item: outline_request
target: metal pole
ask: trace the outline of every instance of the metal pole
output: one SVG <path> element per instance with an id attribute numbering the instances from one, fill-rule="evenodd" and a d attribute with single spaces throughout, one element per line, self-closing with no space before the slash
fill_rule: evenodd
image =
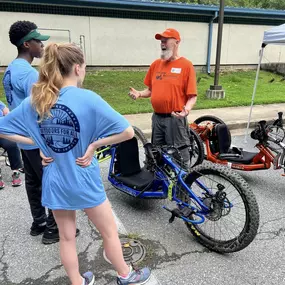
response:
<path id="1" fill-rule="evenodd" d="M 211 19 L 209 23 L 209 28 L 208 41 L 207 58 L 207 73 L 210 74 L 211 72 L 211 57 L 212 41 L 213 27 L 213 23 L 216 18 L 217 18 L 218 14 L 217 10 L 216 12 L 215 10 L 215 14 Z"/>
<path id="2" fill-rule="evenodd" d="M 259 54 L 259 60 L 256 75 L 254 86 L 253 90 L 251 103 L 250 110 L 249 114 L 248 121 L 246 129 L 246 133 L 244 138 L 244 142 L 247 143 L 247 135 L 248 137 L 250 123 L 252 112 L 254 101 L 255 96 L 256 92 L 257 86 L 260 70 L 262 60 L 265 46 L 262 46 L 262 47 Z"/>
<path id="3" fill-rule="evenodd" d="M 216 56 L 215 75 L 214 82 L 214 86 L 217 86 L 219 82 L 220 61 L 221 55 L 222 37 L 223 30 L 224 14 L 225 0 L 220 0 L 219 18 L 218 31 L 217 47 Z"/>

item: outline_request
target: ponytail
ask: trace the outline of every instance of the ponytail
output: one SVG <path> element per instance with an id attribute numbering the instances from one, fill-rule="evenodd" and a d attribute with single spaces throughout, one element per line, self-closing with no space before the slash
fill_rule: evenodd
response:
<path id="1" fill-rule="evenodd" d="M 78 64 L 82 65 L 84 62 L 84 57 L 82 52 L 79 47 L 74 44 L 65 44 L 59 45 L 55 43 L 51 43 L 46 47 L 44 55 L 40 65 L 39 78 L 38 82 L 33 86 L 32 91 L 32 104 L 39 116 L 39 122 L 51 116 L 50 110 L 58 99 L 60 90 L 62 87 L 63 82 L 63 78 L 71 73 L 72 68 L 74 64 Z"/>

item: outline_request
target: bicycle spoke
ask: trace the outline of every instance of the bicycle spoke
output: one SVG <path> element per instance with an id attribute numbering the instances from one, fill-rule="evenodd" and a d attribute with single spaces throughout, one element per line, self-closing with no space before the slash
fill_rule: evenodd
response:
<path id="1" fill-rule="evenodd" d="M 218 221 L 212 221 L 208 219 L 201 225 L 196 226 L 203 231 L 207 235 L 212 236 L 212 233 L 214 239 L 218 239 L 221 241 L 226 241 L 235 238 L 238 233 L 242 231 L 246 218 L 245 211 L 245 207 L 240 207 L 236 205 L 244 204 L 242 199 L 233 187 L 232 183 L 226 183 L 223 181 L 218 181 L 218 179 L 212 175 L 209 177 L 203 177 L 199 178 L 200 183 L 206 188 L 213 193 L 216 193 L 218 190 L 215 184 L 221 183 L 225 188 L 222 190 L 227 193 L 227 198 L 233 206 L 230 211 L 230 216 L 225 216 L 221 217 Z M 198 189 L 192 189 L 195 194 L 200 190 L 198 196 L 201 197 L 204 190 L 196 184 Z"/>

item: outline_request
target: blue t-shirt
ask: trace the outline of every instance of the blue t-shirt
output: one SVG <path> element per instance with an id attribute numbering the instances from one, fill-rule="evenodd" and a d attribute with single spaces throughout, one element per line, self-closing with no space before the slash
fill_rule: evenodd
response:
<path id="1" fill-rule="evenodd" d="M 7 68 L 4 74 L 3 80 L 3 84 L 6 97 L 8 104 L 8 106 L 11 111 L 20 105 L 22 101 L 26 98 L 30 96 L 31 90 L 33 85 L 38 79 L 38 71 L 34 68 L 31 65 L 26 59 L 19 58 L 12 61 Z M 23 144 L 17 144 L 22 149 L 33 149 L 38 148 L 35 146 L 27 145 Z"/>
<path id="2" fill-rule="evenodd" d="M 30 98 L 25 99 L 21 105 L 6 116 L 0 119 L 0 133 L 5 134 L 17 134 L 32 138 L 46 156 L 51 157 L 55 160 L 44 169 L 42 184 L 43 189 L 42 198 L 42 205 L 52 209 L 67 209 L 72 210 L 88 208 L 96 206 L 105 201 L 106 196 L 100 174 L 98 162 L 94 156 L 91 166 L 83 168 L 76 164 L 76 159 L 84 155 L 89 145 L 99 138 L 105 137 L 123 132 L 130 125 L 125 118 L 114 110 L 99 96 L 93 92 L 75 87 L 65 87 L 60 91 L 60 95 L 58 100 L 51 110 L 52 117 L 51 117 L 38 124 L 38 117 L 30 102 Z"/>
<path id="3" fill-rule="evenodd" d="M 3 111 L 6 106 L 1 100 L 0 103 L 0 117 L 4 116 L 3 115 Z"/>

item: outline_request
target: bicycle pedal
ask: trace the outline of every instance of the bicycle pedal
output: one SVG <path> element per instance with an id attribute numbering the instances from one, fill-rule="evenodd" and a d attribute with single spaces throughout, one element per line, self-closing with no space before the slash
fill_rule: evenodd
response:
<path id="1" fill-rule="evenodd" d="M 181 214 L 185 217 L 188 218 L 193 212 L 193 210 L 189 208 L 185 207 L 181 210 L 180 209 Z"/>
<path id="2" fill-rule="evenodd" d="M 173 223 L 176 217 L 181 218 L 181 213 L 180 209 L 176 208 L 171 211 L 172 215 L 170 219 L 169 218 L 169 223 Z"/>
<path id="3" fill-rule="evenodd" d="M 171 210 L 172 209 L 170 209 L 165 206 L 163 206 L 164 209 L 168 211 L 172 214 L 170 220 L 169 218 L 169 223 L 172 223 L 176 217 L 182 218 L 181 217 L 181 212 L 179 208 L 175 208 Z"/>

